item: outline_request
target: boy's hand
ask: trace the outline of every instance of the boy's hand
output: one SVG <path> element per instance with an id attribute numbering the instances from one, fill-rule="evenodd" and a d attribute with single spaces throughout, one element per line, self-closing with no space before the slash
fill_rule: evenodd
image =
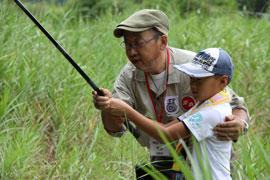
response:
<path id="1" fill-rule="evenodd" d="M 109 108 L 112 115 L 119 116 L 124 116 L 129 106 L 128 104 L 121 100 L 116 98 L 112 98 L 108 101 L 110 101 L 110 106 Z"/>
<path id="2" fill-rule="evenodd" d="M 92 92 L 93 98 L 93 102 L 95 107 L 100 110 L 107 110 L 110 106 L 110 104 L 109 99 L 112 98 L 112 95 L 109 90 L 101 88 L 100 90 L 103 92 L 104 96 L 99 96 L 96 91 L 93 90 Z"/>

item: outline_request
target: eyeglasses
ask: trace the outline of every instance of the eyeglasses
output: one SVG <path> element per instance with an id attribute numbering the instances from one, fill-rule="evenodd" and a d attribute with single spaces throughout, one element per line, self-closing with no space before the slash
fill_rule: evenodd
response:
<path id="1" fill-rule="evenodd" d="M 126 48 L 124 49 L 129 50 L 133 48 L 137 50 L 138 49 L 142 48 L 143 47 L 147 44 L 153 40 L 154 40 L 158 39 L 160 35 L 158 34 L 156 35 L 152 38 L 146 41 L 141 42 L 139 41 L 132 43 L 128 43 L 124 41 L 123 41 L 120 43 L 121 47 Z"/>

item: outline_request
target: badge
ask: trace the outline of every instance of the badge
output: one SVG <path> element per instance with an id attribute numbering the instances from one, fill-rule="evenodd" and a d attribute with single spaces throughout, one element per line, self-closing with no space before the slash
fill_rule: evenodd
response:
<path id="1" fill-rule="evenodd" d="M 166 96 L 165 99 L 165 111 L 168 112 L 166 113 L 170 115 L 175 114 L 177 113 L 179 109 L 179 105 L 178 96 Z"/>
<path id="2" fill-rule="evenodd" d="M 195 104 L 195 99 L 194 101 L 193 97 L 189 96 L 184 96 L 181 101 L 182 107 L 186 110 L 188 110 L 192 108 Z"/>
<path id="3" fill-rule="evenodd" d="M 150 148 L 151 156 L 165 156 L 170 157 L 170 155 L 168 147 L 164 144 L 158 141 L 151 137 L 150 138 Z"/>

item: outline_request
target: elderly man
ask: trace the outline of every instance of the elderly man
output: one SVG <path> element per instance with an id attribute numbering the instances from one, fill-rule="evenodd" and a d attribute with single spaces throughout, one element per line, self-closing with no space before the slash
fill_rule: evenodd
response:
<path id="1" fill-rule="evenodd" d="M 190 51 L 174 48 L 167 45 L 169 26 L 169 22 L 167 17 L 162 11 L 149 9 L 145 9 L 135 13 L 115 27 L 114 34 L 117 38 L 124 37 L 122 44 L 126 51 L 126 55 L 130 61 L 123 68 L 115 82 L 112 94 L 108 90 L 100 89 L 104 92 L 105 96 L 99 96 L 93 90 L 93 96 L 95 107 L 101 110 L 103 124 L 106 131 L 111 135 L 117 137 L 121 137 L 126 130 L 123 117 L 118 117 L 114 116 L 103 108 L 108 105 L 104 103 L 107 98 L 113 97 L 118 98 L 123 100 L 144 116 L 155 120 L 166 125 L 192 107 L 195 103 L 194 99 L 191 94 L 189 86 L 189 77 L 173 68 L 173 65 L 185 63 L 191 61 L 196 54 Z M 248 114 L 244 104 L 243 98 L 239 97 L 232 91 L 232 100 L 230 103 L 233 110 L 233 115 L 226 118 L 226 122 L 218 124 L 214 131 L 219 140 L 237 140 L 239 133 L 247 131 L 248 125 Z M 164 174 L 168 179 L 174 179 L 181 176 L 181 172 L 176 172 L 172 170 L 172 158 L 167 148 L 158 149 L 163 145 L 139 129 L 138 129 L 140 136 L 136 139 L 141 145 L 149 148 L 151 155 L 150 160 L 153 166 Z M 144 176 L 144 171 L 137 167 L 136 172 L 137 179 L 151 179 L 151 176 Z"/>

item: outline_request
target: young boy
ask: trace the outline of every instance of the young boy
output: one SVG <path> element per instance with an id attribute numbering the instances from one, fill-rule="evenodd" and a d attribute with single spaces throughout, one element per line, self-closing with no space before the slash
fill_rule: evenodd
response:
<path id="1" fill-rule="evenodd" d="M 122 100 L 113 98 L 109 98 L 108 103 L 107 110 L 109 110 L 115 115 L 121 115 L 125 116 L 137 126 L 154 138 L 162 142 L 159 131 L 163 133 L 169 141 L 172 141 L 180 139 L 193 135 L 198 143 L 202 157 L 208 157 L 210 167 L 213 179 L 227 179 L 225 180 L 231 179 L 230 174 L 230 163 L 231 141 L 220 141 L 214 136 L 213 129 L 219 122 L 223 122 L 225 120 L 225 116 L 230 115 L 232 111 L 229 103 L 231 99 L 229 92 L 226 88 L 233 75 L 233 65 L 230 56 L 223 50 L 219 48 L 211 48 L 200 51 L 190 63 L 175 65 L 176 68 L 190 76 L 190 89 L 196 101 L 196 105 L 183 115 L 179 117 L 170 124 L 164 125 L 147 118 L 136 111 Z M 192 153 L 196 166 L 200 167 L 198 157 L 194 146 L 192 152 Z M 195 179 L 199 178 L 192 167 Z"/>

